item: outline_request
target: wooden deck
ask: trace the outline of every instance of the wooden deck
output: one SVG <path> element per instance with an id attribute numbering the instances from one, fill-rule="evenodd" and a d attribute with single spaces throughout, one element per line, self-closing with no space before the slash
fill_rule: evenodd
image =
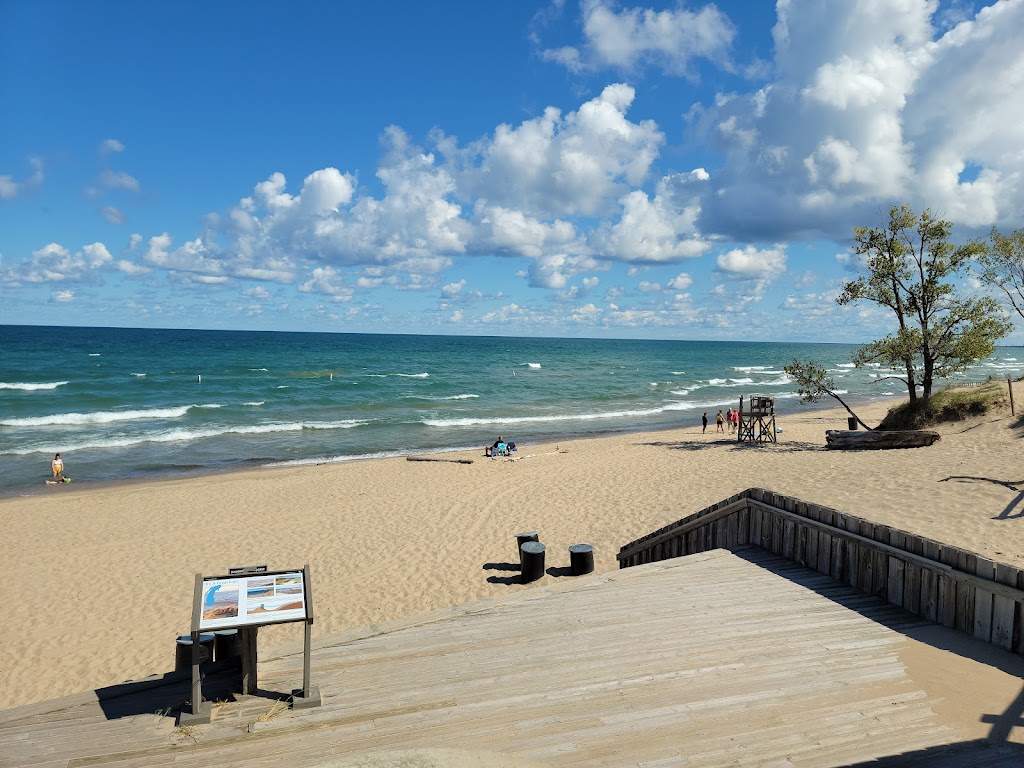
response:
<path id="1" fill-rule="evenodd" d="M 559 579 L 552 586 L 317 640 L 313 656 L 313 679 L 325 695 L 322 708 L 294 712 L 264 696 L 239 697 L 215 706 L 213 724 L 182 730 L 167 713 L 188 697 L 187 684 L 137 684 L 103 700 L 91 693 L 0 712 L 0 767 L 159 766 L 441 766 L 793 766 L 910 765 L 1008 768 L 1024 766 L 1024 748 L 1005 741 L 1021 714 L 1002 705 L 989 712 L 1002 740 L 977 739 L 977 716 L 965 715 L 962 724 L 939 711 L 947 692 L 916 681 L 900 657 L 910 634 L 928 622 L 760 549 L 732 553 L 720 550 L 588 577 Z M 289 691 L 300 683 L 302 656 L 297 652 L 262 660 L 259 684 L 270 691 Z M 951 665 L 977 662 L 943 651 Z M 443 759 L 418 750 L 449 750 Z M 384 749 L 392 758 L 365 758 Z M 459 764 L 451 751 L 472 756 Z"/>

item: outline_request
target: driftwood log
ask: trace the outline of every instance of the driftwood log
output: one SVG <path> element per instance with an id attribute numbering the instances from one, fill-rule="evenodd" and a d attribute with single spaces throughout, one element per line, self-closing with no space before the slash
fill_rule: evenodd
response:
<path id="1" fill-rule="evenodd" d="M 473 459 L 452 459 L 417 456 L 408 456 L 406 461 L 419 462 L 436 462 L 445 463 L 468 464 L 473 464 Z"/>
<path id="2" fill-rule="evenodd" d="M 922 447 L 931 445 L 940 439 L 938 432 L 918 430 L 896 431 L 860 431 L 826 430 L 826 436 L 827 448 L 832 449 L 861 450 L 876 450 L 902 448 Z"/>

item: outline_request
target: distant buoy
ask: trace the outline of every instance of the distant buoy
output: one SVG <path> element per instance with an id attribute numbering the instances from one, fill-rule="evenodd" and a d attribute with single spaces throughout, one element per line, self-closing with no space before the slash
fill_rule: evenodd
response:
<path id="1" fill-rule="evenodd" d="M 333 373 L 330 373 L 330 380 L 333 380 Z"/>
<path id="2" fill-rule="evenodd" d="M 201 383 L 201 375 L 198 375 L 198 382 Z"/>
<path id="3" fill-rule="evenodd" d="M 515 370 L 513 368 L 512 373 L 512 375 L 515 376 L 516 374 Z"/>

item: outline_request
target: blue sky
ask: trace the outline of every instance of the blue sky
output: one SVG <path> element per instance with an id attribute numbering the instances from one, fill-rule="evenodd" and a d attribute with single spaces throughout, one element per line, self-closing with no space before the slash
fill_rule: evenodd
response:
<path id="1" fill-rule="evenodd" d="M 0 323 L 295 330 L 714 339 L 864 341 L 888 330 L 887 316 L 868 306 L 837 307 L 834 296 L 858 268 L 848 249 L 854 225 L 875 225 L 893 202 L 931 208 L 954 222 L 956 240 L 1024 227 L 1024 57 L 1024 0 L 984 3 L 895 0 L 627 4 L 600 0 L 500 3 L 53 2 L 0 0 Z"/>

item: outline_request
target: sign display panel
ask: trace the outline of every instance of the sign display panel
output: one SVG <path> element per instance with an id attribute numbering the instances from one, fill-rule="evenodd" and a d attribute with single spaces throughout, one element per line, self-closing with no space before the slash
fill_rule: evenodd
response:
<path id="1" fill-rule="evenodd" d="M 199 630 L 203 631 L 307 620 L 307 610 L 303 570 L 254 574 L 241 576 L 203 578 L 200 605 Z"/>

